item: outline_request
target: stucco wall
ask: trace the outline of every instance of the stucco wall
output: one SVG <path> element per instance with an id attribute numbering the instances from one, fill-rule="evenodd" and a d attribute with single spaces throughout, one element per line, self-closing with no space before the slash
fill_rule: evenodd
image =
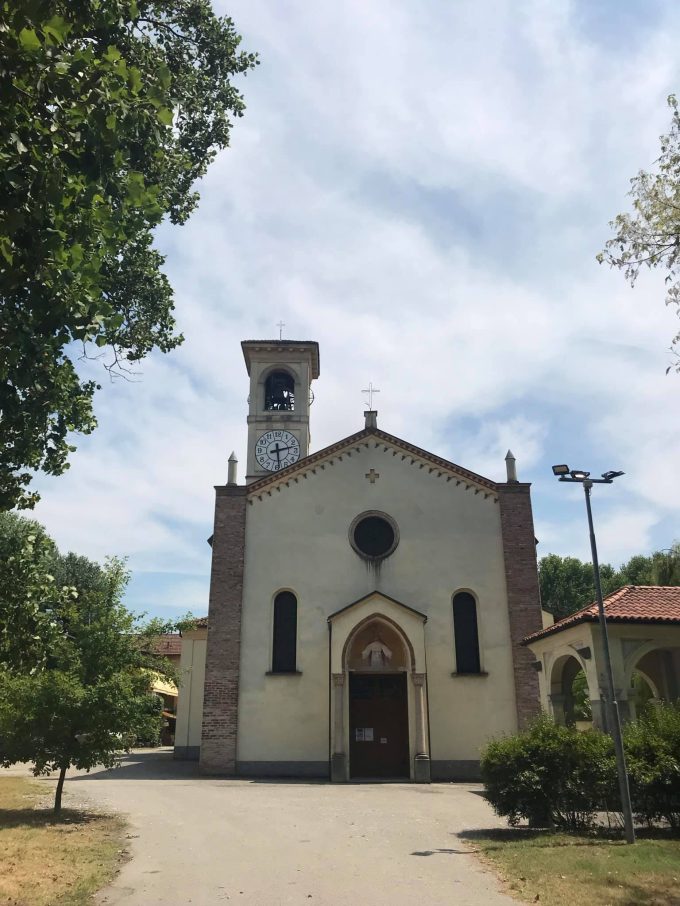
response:
<path id="1" fill-rule="evenodd" d="M 194 759 L 198 758 L 201 739 L 206 652 L 206 629 L 191 633 L 185 633 L 182 640 L 182 649 L 180 663 L 180 681 L 175 740 L 175 757 Z"/>
<path id="2" fill-rule="evenodd" d="M 336 611 L 376 589 L 427 615 L 425 633 L 432 760 L 441 762 L 477 760 L 480 748 L 490 736 L 515 729 L 516 719 L 499 509 L 493 498 L 417 463 L 383 442 L 370 439 L 366 447 L 291 483 L 253 500 L 247 508 L 237 761 L 326 762 L 329 754 L 329 646 L 327 617 Z M 471 590 L 477 598 L 482 667 L 488 676 L 454 678 L 455 664 L 451 596 L 458 590 Z M 350 547 L 347 531 L 354 517 L 364 510 L 383 510 L 397 521 L 401 540 L 395 552 L 377 569 L 366 564 Z M 283 588 L 294 591 L 298 599 L 298 675 L 267 676 L 271 663 L 273 597 Z M 373 485 L 364 477 L 372 467 L 381 476 Z"/>

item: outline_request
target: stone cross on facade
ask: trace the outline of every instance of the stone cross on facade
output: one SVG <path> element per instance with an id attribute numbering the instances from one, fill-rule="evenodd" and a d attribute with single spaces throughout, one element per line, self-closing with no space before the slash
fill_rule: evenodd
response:
<path id="1" fill-rule="evenodd" d="M 368 400 L 369 410 L 373 410 L 373 395 L 381 390 L 373 387 L 372 382 L 369 382 L 368 388 L 361 392 L 368 395 Z"/>
<path id="2" fill-rule="evenodd" d="M 374 484 L 376 480 L 380 477 L 380 474 L 376 472 L 372 467 L 370 471 L 365 474 L 365 478 L 369 480 L 371 484 Z"/>

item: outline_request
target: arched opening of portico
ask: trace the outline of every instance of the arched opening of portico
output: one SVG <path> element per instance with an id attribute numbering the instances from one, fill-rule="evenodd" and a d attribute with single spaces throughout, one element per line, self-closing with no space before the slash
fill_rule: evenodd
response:
<path id="1" fill-rule="evenodd" d="M 589 688 L 586 674 L 581 663 L 575 655 L 563 655 L 556 660 L 551 672 L 550 699 L 555 723 L 566 726 L 576 726 L 584 729 L 591 725 L 593 717 Z"/>
<path id="2" fill-rule="evenodd" d="M 628 693 L 628 697 L 630 716 L 633 720 L 644 715 L 644 714 L 659 698 L 657 689 L 646 674 L 638 669 L 634 669 L 632 673 L 630 688 Z"/>
<path id="3" fill-rule="evenodd" d="M 674 702 L 680 700 L 680 647 L 654 647 L 650 646 L 635 660 L 630 673 L 630 682 L 631 692 L 629 696 L 632 703 L 634 712 L 631 717 L 641 716 L 645 709 L 660 701 Z"/>

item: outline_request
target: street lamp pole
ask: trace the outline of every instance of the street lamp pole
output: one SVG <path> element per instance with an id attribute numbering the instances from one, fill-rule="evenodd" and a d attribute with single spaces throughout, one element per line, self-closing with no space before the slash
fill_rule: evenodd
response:
<path id="1" fill-rule="evenodd" d="M 599 479 L 591 479 L 589 472 L 571 470 L 566 466 L 553 466 L 553 472 L 562 481 L 579 483 L 583 485 L 585 496 L 599 620 L 602 636 L 608 705 L 608 728 L 614 744 L 626 842 L 630 844 L 635 843 L 635 833 L 628 777 L 625 758 L 619 709 L 615 691 L 610 651 L 607 621 L 603 600 L 600 572 L 591 506 L 591 491 L 594 483 L 612 483 L 614 478 L 625 473 L 608 471 Z"/>

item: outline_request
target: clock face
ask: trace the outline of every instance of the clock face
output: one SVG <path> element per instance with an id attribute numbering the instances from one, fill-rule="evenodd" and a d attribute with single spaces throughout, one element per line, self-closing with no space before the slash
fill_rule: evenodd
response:
<path id="1" fill-rule="evenodd" d="M 276 472 L 298 461 L 300 454 L 300 448 L 298 440 L 293 434 L 285 430 L 273 430 L 260 435 L 255 444 L 255 454 L 258 464 L 263 468 L 269 471 Z"/>

